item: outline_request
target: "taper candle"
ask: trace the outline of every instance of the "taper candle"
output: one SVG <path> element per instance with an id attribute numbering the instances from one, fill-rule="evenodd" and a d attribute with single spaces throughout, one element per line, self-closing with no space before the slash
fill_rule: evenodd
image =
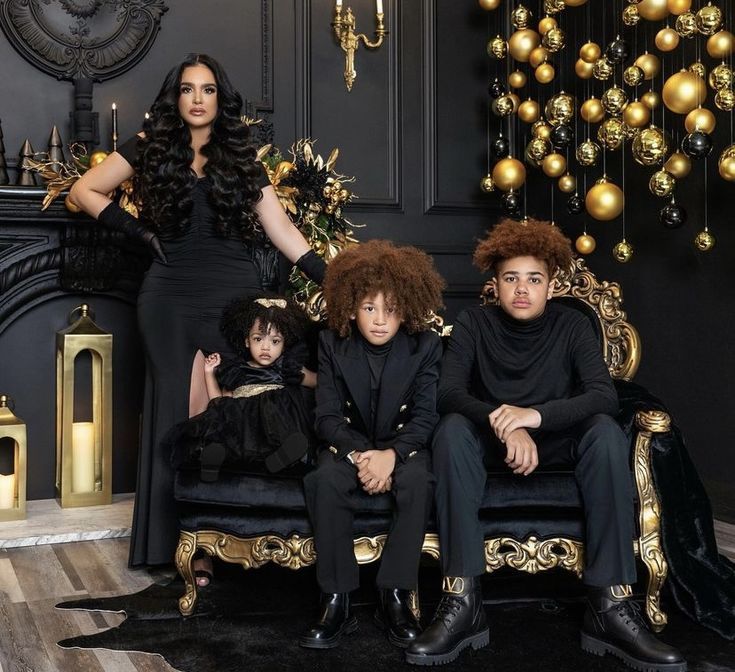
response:
<path id="1" fill-rule="evenodd" d="M 376 12 L 379 14 L 383 14 L 383 0 L 376 0 Z"/>
<path id="2" fill-rule="evenodd" d="M 112 145 L 113 151 L 117 149 L 118 133 L 118 112 L 116 102 L 112 102 Z"/>

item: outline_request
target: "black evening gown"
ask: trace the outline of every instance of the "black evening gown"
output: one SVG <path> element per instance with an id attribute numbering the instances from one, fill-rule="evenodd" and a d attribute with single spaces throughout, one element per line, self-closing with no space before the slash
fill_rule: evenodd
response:
<path id="1" fill-rule="evenodd" d="M 193 206 L 187 231 L 176 238 L 160 238 L 169 263 L 163 264 L 155 257 L 140 288 L 137 304 L 137 315 L 146 361 L 146 373 L 142 417 L 142 429 L 129 560 L 130 566 L 173 563 L 179 534 L 177 513 L 173 496 L 173 473 L 169 453 L 164 452 L 161 443 L 166 431 L 189 416 L 189 393 L 193 359 L 198 350 L 233 354 L 218 328 L 223 309 L 233 298 L 262 293 L 260 274 L 250 251 L 238 236 L 226 238 L 217 235 L 214 229 L 216 214 L 209 202 L 210 180 L 206 177 L 198 180 L 192 194 Z M 134 166 L 137 138 L 133 137 L 117 150 L 130 164 Z M 260 183 L 261 188 L 270 185 L 264 171 Z"/>

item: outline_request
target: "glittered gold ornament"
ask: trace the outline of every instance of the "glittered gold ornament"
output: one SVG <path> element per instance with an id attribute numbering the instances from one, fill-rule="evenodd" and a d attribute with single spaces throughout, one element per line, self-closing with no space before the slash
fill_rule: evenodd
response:
<path id="1" fill-rule="evenodd" d="M 564 4 L 569 7 L 577 7 L 582 6 L 586 4 L 587 0 L 564 0 Z"/>
<path id="2" fill-rule="evenodd" d="M 640 16 L 644 19 L 651 21 L 658 21 L 663 19 L 668 15 L 669 11 L 667 3 L 667 0 L 643 0 L 637 4 Z"/>
<path id="3" fill-rule="evenodd" d="M 613 73 L 613 66 L 604 56 L 595 61 L 593 68 L 593 75 L 596 79 L 604 81 L 610 78 Z"/>
<path id="4" fill-rule="evenodd" d="M 704 65 L 701 61 L 696 61 L 689 66 L 687 70 L 695 74 L 703 79 L 707 76 L 706 69 Z"/>
<path id="5" fill-rule="evenodd" d="M 718 91 L 724 88 L 729 88 L 732 86 L 733 78 L 733 73 L 730 67 L 724 63 L 723 63 L 713 68 L 710 72 L 708 80 L 710 87 Z"/>
<path id="6" fill-rule="evenodd" d="M 664 104 L 671 110 L 679 114 L 686 114 L 705 101 L 707 94 L 707 89 L 703 79 L 695 74 L 685 70 L 681 70 L 668 78 L 664 84 L 662 92 Z"/>
<path id="7" fill-rule="evenodd" d="M 682 152 L 674 152 L 669 157 L 664 164 L 664 169 L 677 179 L 682 179 L 688 175 L 691 169 L 691 161 L 689 157 Z"/>
<path id="8" fill-rule="evenodd" d="M 699 231 L 694 240 L 694 244 L 697 249 L 704 252 L 709 251 L 714 247 L 716 241 L 714 236 L 707 230 Z"/>
<path id="9" fill-rule="evenodd" d="M 495 185 L 490 174 L 488 174 L 481 179 L 480 186 L 481 190 L 485 193 L 489 193 L 495 191 Z"/>
<path id="10" fill-rule="evenodd" d="M 696 15 L 696 23 L 697 29 L 702 35 L 712 36 L 719 30 L 722 24 L 722 12 L 718 7 L 714 6 L 710 2 L 705 6 L 700 8 Z"/>
<path id="11" fill-rule="evenodd" d="M 691 0 L 667 0 L 668 10 L 673 14 L 678 16 L 689 11 L 691 6 Z"/>
<path id="12" fill-rule="evenodd" d="M 601 57 L 602 53 L 600 46 L 593 42 L 588 42 L 583 44 L 579 51 L 579 57 L 586 62 L 593 63 Z"/>
<path id="13" fill-rule="evenodd" d="M 582 104 L 580 108 L 580 115 L 583 120 L 589 123 L 599 123 L 604 117 L 604 109 L 600 100 L 593 96 Z"/>
<path id="14" fill-rule="evenodd" d="M 585 198 L 585 204 L 587 212 L 595 219 L 602 221 L 609 221 L 614 219 L 620 215 L 624 207 L 625 202 L 625 198 L 621 189 L 607 178 L 603 177 L 596 182 L 588 191 Z"/>
<path id="15" fill-rule="evenodd" d="M 658 108 L 661 103 L 661 98 L 658 92 L 652 90 L 647 92 L 646 92 L 641 96 L 641 100 L 648 108 L 652 110 Z"/>
<path id="16" fill-rule="evenodd" d="M 540 113 L 540 108 L 539 103 L 531 99 L 528 99 L 520 104 L 518 111 L 518 117 L 523 121 L 527 123 L 534 123 L 539 119 Z"/>
<path id="17" fill-rule="evenodd" d="M 557 27 L 558 23 L 553 17 L 547 16 L 539 21 L 538 28 L 538 32 L 543 35 L 551 29 Z"/>
<path id="18" fill-rule="evenodd" d="M 565 193 L 573 193 L 576 188 L 576 179 L 572 174 L 566 173 L 559 178 L 558 182 L 558 186 L 561 191 Z"/>
<path id="19" fill-rule="evenodd" d="M 549 63 L 543 63 L 537 67 L 534 73 L 536 80 L 540 83 L 545 84 L 550 82 L 554 79 L 555 75 L 555 70 L 553 66 Z"/>
<path id="20" fill-rule="evenodd" d="M 642 69 L 635 65 L 631 65 L 626 68 L 623 72 L 623 79 L 625 83 L 630 86 L 638 86 L 644 79 L 644 73 Z"/>
<path id="21" fill-rule="evenodd" d="M 557 52 L 564 48 L 566 36 L 564 32 L 558 27 L 554 27 L 545 33 L 542 40 L 542 45 L 551 53 Z"/>
<path id="22" fill-rule="evenodd" d="M 675 23 L 675 30 L 680 36 L 688 39 L 692 38 L 697 34 L 696 16 L 691 12 L 685 12 L 678 16 Z"/>
<path id="23" fill-rule="evenodd" d="M 668 139 L 661 129 L 652 125 L 644 129 L 634 138 L 632 145 L 632 153 L 635 159 L 639 164 L 648 166 L 660 164 L 663 160 L 668 151 L 669 144 Z"/>
<path id="24" fill-rule="evenodd" d="M 545 62 L 549 59 L 549 52 L 543 47 L 539 46 L 532 50 L 529 56 L 528 62 L 531 67 L 535 68 Z"/>
<path id="25" fill-rule="evenodd" d="M 490 40 L 487 45 L 487 51 L 488 55 L 497 59 L 502 59 L 506 58 L 508 46 L 506 42 L 502 37 L 498 35 Z"/>
<path id="26" fill-rule="evenodd" d="M 617 117 L 612 117 L 604 120 L 598 130 L 597 137 L 600 143 L 609 150 L 616 150 L 620 148 L 625 137 L 625 131 L 622 120 Z"/>
<path id="27" fill-rule="evenodd" d="M 510 95 L 506 94 L 494 100 L 491 105 L 491 109 L 496 116 L 506 117 L 512 114 L 514 110 L 514 102 Z"/>
<path id="28" fill-rule="evenodd" d="M 539 167 L 541 162 L 552 150 L 552 146 L 550 140 L 539 138 L 533 138 L 528 144 L 526 149 L 525 156 L 526 160 L 534 166 Z"/>
<path id="29" fill-rule="evenodd" d="M 623 10 L 622 15 L 622 19 L 623 23 L 627 26 L 635 26 L 640 20 L 640 16 L 637 5 L 627 5 Z"/>
<path id="30" fill-rule="evenodd" d="M 647 125 L 650 120 L 650 110 L 645 104 L 637 100 L 635 100 L 627 105 L 623 111 L 623 120 L 626 125 L 633 128 L 641 128 Z"/>
<path id="31" fill-rule="evenodd" d="M 531 132 L 533 137 L 542 138 L 540 139 L 548 140 L 550 136 L 552 128 L 543 118 L 541 118 L 532 125 Z"/>
<path id="32" fill-rule="evenodd" d="M 499 161 L 494 167 L 492 171 L 492 179 L 498 189 L 503 191 L 507 191 L 520 188 L 525 181 L 526 175 L 526 171 L 522 162 L 512 157 L 508 157 Z"/>
<path id="33" fill-rule="evenodd" d="M 524 87 L 527 82 L 527 78 L 524 72 L 517 70 L 509 74 L 508 80 L 509 86 L 513 88 L 518 89 Z"/>
<path id="34" fill-rule="evenodd" d="M 735 181 L 735 144 L 731 144 L 723 150 L 718 161 L 718 168 L 720 176 L 727 181 Z"/>
<path id="35" fill-rule="evenodd" d="M 706 108 L 698 107 L 691 111 L 685 118 L 685 127 L 688 133 L 693 133 L 696 129 L 707 133 L 712 133 L 716 125 L 716 119 L 714 114 Z"/>
<path id="36" fill-rule="evenodd" d="M 644 80 L 651 80 L 659 74 L 661 67 L 660 59 L 655 55 L 648 52 L 645 52 L 635 60 L 634 64 L 642 69 L 644 73 Z"/>
<path id="37" fill-rule="evenodd" d="M 721 30 L 708 38 L 706 46 L 708 54 L 713 58 L 720 59 L 726 59 L 733 53 L 733 49 L 735 42 L 735 36 L 729 31 L 725 30 Z"/>
<path id="38" fill-rule="evenodd" d="M 528 62 L 531 51 L 539 46 L 540 40 L 539 34 L 535 31 L 529 28 L 515 31 L 511 36 L 508 42 L 508 48 L 511 55 L 514 59 L 520 62 Z"/>
<path id="39" fill-rule="evenodd" d="M 595 142 L 588 138 L 577 147 L 575 154 L 577 160 L 579 164 L 586 167 L 595 165 L 598 160 L 600 152 L 600 147 Z"/>
<path id="40" fill-rule="evenodd" d="M 596 242 L 594 238 L 590 235 L 585 233 L 577 238 L 575 242 L 575 247 L 577 251 L 581 254 L 587 255 L 592 253 L 596 247 Z"/>
<path id="41" fill-rule="evenodd" d="M 562 91 L 550 98 L 547 102 L 545 108 L 545 116 L 552 125 L 565 124 L 572 120 L 575 112 L 574 105 L 574 97 Z"/>
<path id="42" fill-rule="evenodd" d="M 479 0 L 479 4 L 482 9 L 489 11 L 495 10 L 502 4 L 502 0 Z"/>
<path id="43" fill-rule="evenodd" d="M 544 11 L 548 14 L 555 14 L 565 9 L 565 4 L 564 0 L 544 0 Z"/>
<path id="44" fill-rule="evenodd" d="M 652 194 L 659 197 L 665 197 L 671 194 L 675 186 L 675 180 L 673 176 L 665 170 L 657 170 L 651 177 L 649 181 L 649 189 Z"/>
<path id="45" fill-rule="evenodd" d="M 575 74 L 582 79 L 589 79 L 593 77 L 593 72 L 594 64 L 588 63 L 580 58 L 576 61 L 575 66 Z"/>
<path id="46" fill-rule="evenodd" d="M 91 168 L 103 162 L 108 156 L 108 152 L 101 150 L 99 150 L 92 153 L 89 158 L 89 167 Z"/>
<path id="47" fill-rule="evenodd" d="M 632 245 L 624 239 L 614 246 L 612 251 L 614 259 L 620 263 L 627 263 L 632 258 L 634 250 Z"/>
<path id="48" fill-rule="evenodd" d="M 532 18 L 532 13 L 528 8 L 521 4 L 520 4 L 511 12 L 511 22 L 516 29 L 523 29 L 527 27 Z"/>
<path id="49" fill-rule="evenodd" d="M 603 106 L 608 114 L 618 116 L 627 102 L 627 96 L 624 90 L 614 85 L 603 93 L 601 100 Z"/>
<path id="50" fill-rule="evenodd" d="M 735 95 L 731 88 L 723 88 L 716 93 L 714 101 L 717 108 L 727 112 L 732 111 L 735 106 Z"/>
<path id="51" fill-rule="evenodd" d="M 660 51 L 667 52 L 674 50 L 678 46 L 680 39 L 679 34 L 674 30 L 667 26 L 667 27 L 660 30 L 655 37 L 655 45 Z"/>
<path id="52" fill-rule="evenodd" d="M 550 177 L 558 177 L 564 174 L 567 166 L 565 157 L 558 153 L 552 153 L 543 158 L 542 169 L 545 174 Z"/>

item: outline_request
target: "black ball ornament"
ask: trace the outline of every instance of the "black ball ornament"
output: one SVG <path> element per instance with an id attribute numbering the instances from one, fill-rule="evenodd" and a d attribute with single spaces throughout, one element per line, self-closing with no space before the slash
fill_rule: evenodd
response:
<path id="1" fill-rule="evenodd" d="M 624 40 L 618 37 L 609 44 L 606 50 L 605 55 L 608 61 L 612 63 L 618 63 L 624 60 L 628 57 L 629 52 L 627 44 Z"/>
<path id="2" fill-rule="evenodd" d="M 489 84 L 488 89 L 489 94 L 492 99 L 496 99 L 505 94 L 506 93 L 504 85 L 497 79 L 495 79 Z"/>
<path id="3" fill-rule="evenodd" d="M 500 136 L 495 139 L 491 142 L 491 149 L 493 156 L 497 159 L 501 159 L 506 157 L 509 155 L 510 149 L 509 141 L 505 137 Z"/>
<path id="4" fill-rule="evenodd" d="M 667 229 L 676 229 L 682 227 L 686 222 L 687 218 L 687 214 L 685 209 L 672 201 L 672 202 L 662 208 L 659 214 L 660 223 Z"/>
<path id="5" fill-rule="evenodd" d="M 713 143 L 710 134 L 697 130 L 685 136 L 682 142 L 682 151 L 691 158 L 698 159 L 708 156 L 712 150 Z"/>
<path id="6" fill-rule="evenodd" d="M 577 215 L 583 213 L 585 210 L 585 203 L 583 198 L 577 194 L 573 194 L 567 201 L 566 207 L 569 213 L 573 215 Z"/>
<path id="7" fill-rule="evenodd" d="M 514 217 L 520 214 L 521 199 L 518 194 L 512 191 L 507 191 L 501 198 L 502 204 L 505 214 L 511 217 Z"/>
<path id="8" fill-rule="evenodd" d="M 565 124 L 555 126 L 550 135 L 550 138 L 554 146 L 558 148 L 565 148 L 572 142 L 574 134 L 572 128 Z"/>

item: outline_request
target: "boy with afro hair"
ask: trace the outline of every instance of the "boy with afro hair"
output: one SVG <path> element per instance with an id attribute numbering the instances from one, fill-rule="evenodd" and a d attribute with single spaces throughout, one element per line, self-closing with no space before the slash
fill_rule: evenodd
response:
<path id="1" fill-rule="evenodd" d="M 329 264 L 323 286 L 330 329 L 320 333 L 315 427 L 323 446 L 316 469 L 307 475 L 304 482 L 306 501 L 313 528 L 317 557 L 317 579 L 322 593 L 318 620 L 298 641 L 307 648 L 331 648 L 337 646 L 342 636 L 357 629 L 356 619 L 350 612 L 349 592 L 358 587 L 359 575 L 353 545 L 353 516 L 365 494 L 373 496 L 390 493 L 395 511 L 377 577 L 378 601 L 375 619 L 393 645 L 404 647 L 416 639 L 421 627 L 410 607 L 411 593 L 416 587 L 420 554 L 433 497 L 433 478 L 429 469 L 428 444 L 439 417 L 435 405 L 442 345 L 437 334 L 430 330 L 431 313 L 440 307 L 443 283 L 429 256 L 413 247 L 398 247 L 387 241 L 374 240 L 346 249 Z"/>
<path id="2" fill-rule="evenodd" d="M 432 622 L 407 652 L 407 662 L 424 665 L 448 663 L 466 647 L 481 648 L 490 642 L 483 606 L 480 579 L 485 570 L 484 541 L 477 517 L 485 487 L 487 464 L 504 464 L 518 477 L 529 477 L 536 468 L 573 467 L 585 512 L 585 582 L 589 592 L 581 635 L 583 649 L 601 655 L 610 652 L 635 669 L 654 672 L 686 670 L 686 664 L 677 651 L 656 639 L 648 630 L 629 594 L 636 577 L 633 549 L 634 519 L 628 441 L 614 418 L 619 409 L 617 395 L 601 353 L 600 345 L 590 320 L 576 308 L 552 301 L 556 272 L 571 265 L 571 242 L 549 222 L 502 220 L 476 248 L 474 260 L 481 270 L 492 274 L 492 285 L 498 304 L 468 308 L 457 317 L 443 362 L 437 405 L 443 416 L 432 443 L 444 593 Z"/>

